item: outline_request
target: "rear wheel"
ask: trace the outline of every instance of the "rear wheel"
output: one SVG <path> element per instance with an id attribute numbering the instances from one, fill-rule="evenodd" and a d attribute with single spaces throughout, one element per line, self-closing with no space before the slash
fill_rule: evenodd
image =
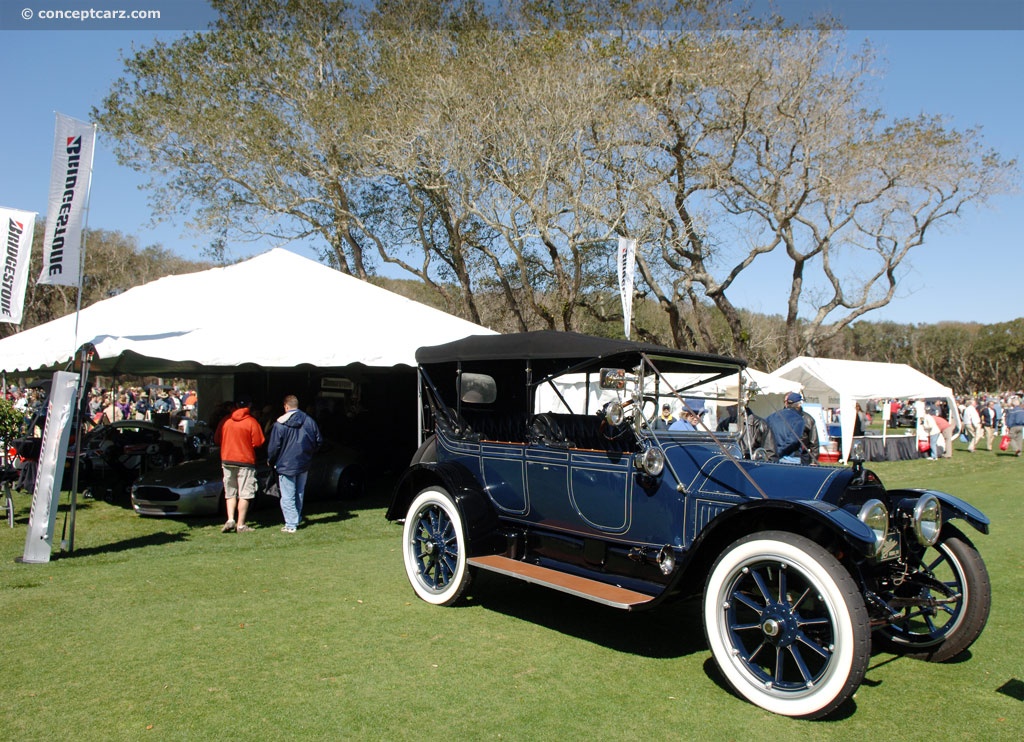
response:
<path id="1" fill-rule="evenodd" d="M 737 540 L 719 558 L 709 574 L 704 597 L 704 624 L 708 642 L 718 667 L 733 688 L 747 700 L 776 714 L 815 719 L 836 709 L 856 691 L 864 675 L 870 655 L 870 632 L 866 606 L 854 580 L 838 561 L 817 543 L 796 534 L 780 531 L 764 531 Z"/>
<path id="2" fill-rule="evenodd" d="M 879 631 L 892 650 L 910 657 L 938 662 L 946 661 L 966 650 L 978 637 L 986 624 L 991 604 L 991 586 L 983 560 L 971 541 L 953 526 L 945 524 L 939 541 L 919 555 L 911 575 L 887 597 L 894 599 L 919 599 L 920 604 L 902 608 L 899 619 Z"/>
<path id="3" fill-rule="evenodd" d="M 403 530 L 403 555 L 408 578 L 418 596 L 425 601 L 437 605 L 450 605 L 459 600 L 469 584 L 471 575 L 467 567 L 467 540 L 462 518 L 450 495 L 441 487 L 431 487 L 420 492 L 409 507 Z"/>
<path id="4" fill-rule="evenodd" d="M 362 497 L 365 490 L 365 476 L 362 468 L 356 465 L 348 465 L 338 477 L 335 490 L 338 499 L 345 500 L 354 500 Z"/>

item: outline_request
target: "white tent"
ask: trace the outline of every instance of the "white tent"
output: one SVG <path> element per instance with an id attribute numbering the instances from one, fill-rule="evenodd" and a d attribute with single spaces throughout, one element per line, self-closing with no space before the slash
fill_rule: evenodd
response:
<path id="1" fill-rule="evenodd" d="M 168 375 L 195 372 L 227 372 L 249 363 L 265 368 L 291 368 L 305 363 L 318 367 L 339 367 L 357 363 L 377 367 L 414 364 L 416 347 L 450 342 L 472 334 L 493 334 L 492 331 L 372 285 L 284 249 L 275 249 L 237 264 L 190 274 L 163 277 L 81 310 L 76 338 L 75 315 L 69 315 L 0 341 L 0 369 L 8 373 L 57 368 L 67 364 L 82 344 L 91 343 L 96 348 L 95 372 Z"/>
<path id="2" fill-rule="evenodd" d="M 842 444 L 842 459 L 848 460 L 852 443 L 856 402 L 871 399 L 948 398 L 951 420 L 954 425 L 960 425 L 959 413 L 951 390 L 908 365 L 805 357 L 797 357 L 774 372 L 775 376 L 797 382 L 802 386 L 805 400 L 822 404 L 826 408 L 838 408 L 840 413 Z"/>
<path id="3" fill-rule="evenodd" d="M 798 382 L 776 376 L 747 366 L 744 370 L 744 383 L 749 387 L 756 384 L 756 393 L 751 396 L 747 405 L 754 414 L 765 417 L 782 408 L 785 395 L 791 392 L 801 392 L 801 386 Z M 731 383 L 720 390 L 723 395 L 730 398 L 736 398 L 739 393 L 736 383 Z"/>
<path id="4" fill-rule="evenodd" d="M 618 393 L 599 389 L 594 379 L 588 388 L 585 374 L 572 374 L 561 377 L 556 381 L 557 393 L 548 384 L 538 387 L 536 402 L 536 411 L 568 412 L 558 395 L 560 394 L 575 412 L 598 410 L 604 404 L 617 398 Z M 716 381 L 689 387 L 700 379 L 695 376 L 668 373 L 665 378 L 674 387 L 687 389 L 683 397 L 701 399 L 708 414 L 705 421 L 713 429 L 724 412 L 719 408 L 735 405 L 739 394 L 738 376 L 731 375 Z M 742 370 L 744 385 L 757 384 L 757 393 L 748 400 L 748 407 L 756 414 L 765 417 L 782 407 L 785 393 L 801 390 L 801 384 L 748 367 Z"/>

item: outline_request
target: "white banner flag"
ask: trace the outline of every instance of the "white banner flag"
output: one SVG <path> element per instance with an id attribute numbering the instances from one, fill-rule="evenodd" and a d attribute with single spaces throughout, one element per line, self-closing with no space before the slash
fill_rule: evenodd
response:
<path id="1" fill-rule="evenodd" d="M 38 284 L 78 286 L 80 274 L 82 233 L 87 205 L 95 139 L 95 128 L 91 125 L 58 113 L 57 118 L 43 254 L 43 268 Z"/>
<path id="2" fill-rule="evenodd" d="M 32 498 L 24 551 L 21 560 L 26 563 L 47 563 L 50 559 L 69 440 L 74 417 L 73 413 L 78 388 L 79 374 L 60 371 L 54 373 L 48 398 L 46 421 L 44 425 L 35 486 Z"/>
<path id="3" fill-rule="evenodd" d="M 623 312 L 625 337 L 630 338 L 634 281 L 636 240 L 620 237 L 619 241 L 617 262 L 619 286 Z"/>
<path id="4" fill-rule="evenodd" d="M 34 213 L 11 209 L 0 208 L 0 242 L 4 247 L 3 273 L 0 279 L 0 322 L 19 324 L 22 322 L 25 291 L 27 284 L 35 217 Z"/>

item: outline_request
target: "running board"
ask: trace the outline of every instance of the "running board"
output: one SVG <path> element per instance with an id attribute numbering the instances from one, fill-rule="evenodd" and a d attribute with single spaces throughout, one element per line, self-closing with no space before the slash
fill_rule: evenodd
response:
<path id="1" fill-rule="evenodd" d="M 652 601 L 655 597 L 649 595 L 602 582 L 566 573 L 498 555 L 489 555 L 468 559 L 469 565 L 547 587 L 613 607 L 626 610 Z"/>

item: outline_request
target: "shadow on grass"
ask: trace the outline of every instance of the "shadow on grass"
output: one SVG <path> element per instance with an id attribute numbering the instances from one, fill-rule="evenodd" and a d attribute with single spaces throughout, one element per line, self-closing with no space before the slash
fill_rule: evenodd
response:
<path id="1" fill-rule="evenodd" d="M 181 542 L 189 540 L 189 535 L 185 532 L 172 533 L 162 532 L 145 535 L 99 546 L 86 548 L 76 548 L 72 553 L 62 552 L 53 555 L 53 559 L 59 559 L 115 553 L 148 547 Z"/>
<path id="2" fill-rule="evenodd" d="M 387 508 L 390 504 L 394 493 L 394 489 L 403 471 L 389 471 L 380 472 L 369 476 L 363 493 L 360 497 L 344 501 L 344 503 L 349 510 L 357 511 Z"/>
<path id="3" fill-rule="evenodd" d="M 671 659 L 708 651 L 704 634 L 699 600 L 690 600 L 669 604 L 648 612 L 631 613 L 611 608 L 542 587 L 481 571 L 475 577 L 466 607 L 477 606 L 536 624 L 561 633 L 621 652 L 656 659 Z M 742 700 L 725 679 L 713 658 L 709 656 L 703 665 L 704 672 L 711 681 L 725 691 Z M 836 721 L 851 717 L 857 710 L 856 702 L 851 698 L 819 721 Z M 869 674 L 871 670 L 901 657 L 892 657 L 867 669 Z M 862 683 L 869 686 L 879 685 L 866 676 Z"/>
<path id="4" fill-rule="evenodd" d="M 997 689 L 996 692 L 1007 696 L 1018 701 L 1024 702 L 1024 681 L 1015 678 L 1008 681 Z"/>
<path id="5" fill-rule="evenodd" d="M 722 675 L 714 659 L 710 657 L 704 663 L 703 668 L 707 677 L 720 688 L 739 700 L 747 701 L 738 694 L 729 684 Z M 857 709 L 856 701 L 851 696 L 832 712 L 818 719 L 809 720 L 813 722 L 831 722 L 843 720 L 853 716 Z"/>
<path id="6" fill-rule="evenodd" d="M 626 612 L 528 583 L 481 571 L 476 575 L 466 607 L 476 605 L 525 621 L 544 626 L 555 631 L 622 652 L 650 658 L 676 658 L 706 650 L 699 607 L 696 601 L 673 603 L 648 612 Z"/>
<path id="7" fill-rule="evenodd" d="M 348 507 L 352 504 L 348 502 L 340 503 L 345 507 L 339 508 L 339 503 L 327 501 L 313 501 L 304 504 L 302 516 L 303 528 L 307 528 L 345 521 L 355 517 Z M 279 500 L 262 502 L 258 509 L 249 511 L 246 522 L 261 528 L 270 528 L 282 526 L 284 522 L 282 513 L 280 509 Z M 223 522 L 223 518 L 210 518 L 201 523 L 196 523 L 197 526 L 205 526 Z"/>

